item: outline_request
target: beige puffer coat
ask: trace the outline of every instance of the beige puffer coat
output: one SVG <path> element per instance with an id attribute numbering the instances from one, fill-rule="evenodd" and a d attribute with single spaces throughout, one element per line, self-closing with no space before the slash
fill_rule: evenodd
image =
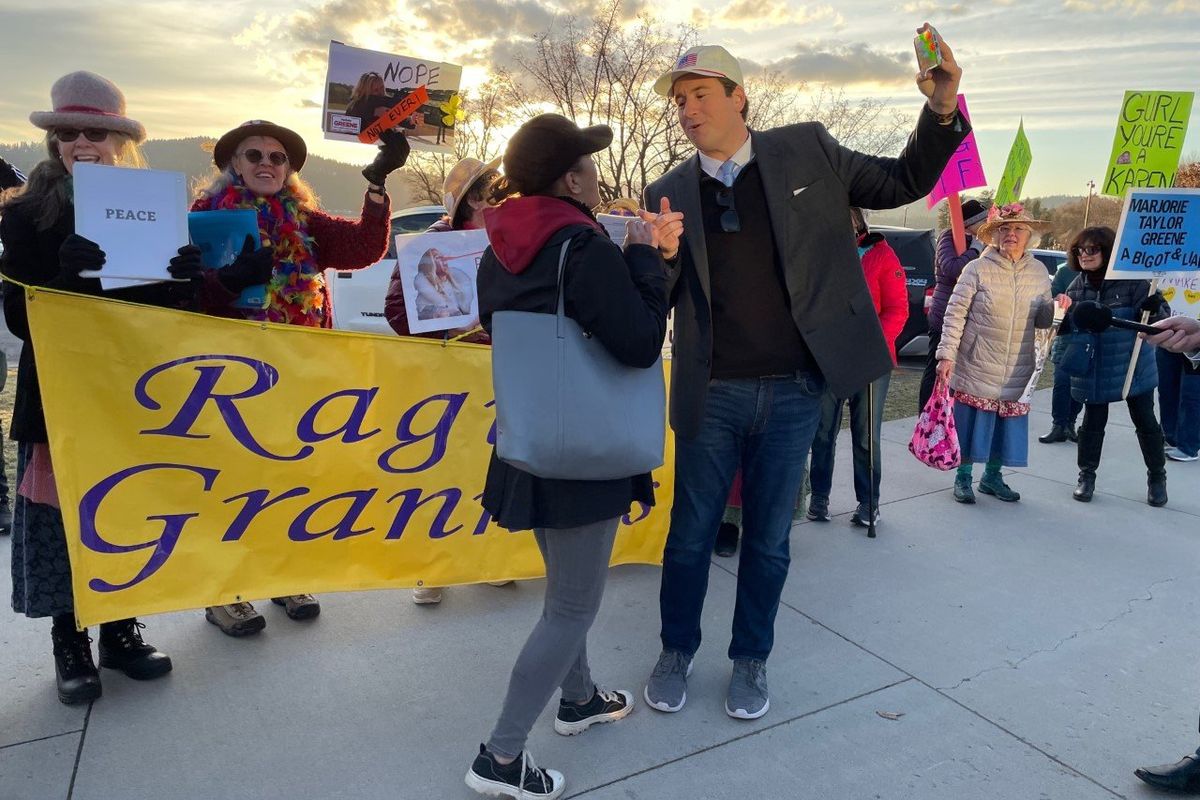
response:
<path id="1" fill-rule="evenodd" d="M 1015 263 L 989 245 L 980 256 L 965 267 L 948 303 L 937 358 L 955 361 L 950 388 L 985 399 L 1016 401 L 1020 398 L 1035 368 L 1034 345 L 1034 328 L 1049 328 L 1053 320 L 1054 304 L 1050 295 L 1051 282 L 1046 267 L 1028 252 Z"/>

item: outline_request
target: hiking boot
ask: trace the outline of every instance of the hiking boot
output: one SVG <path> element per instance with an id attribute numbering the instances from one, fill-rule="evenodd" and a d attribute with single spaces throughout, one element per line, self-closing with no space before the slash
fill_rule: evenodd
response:
<path id="1" fill-rule="evenodd" d="M 644 690 L 644 698 L 649 706 L 663 712 L 678 712 L 686 703 L 686 681 L 692 672 L 693 658 L 678 650 L 664 649 L 661 653 Z"/>
<path id="2" fill-rule="evenodd" d="M 11 529 L 13 521 L 13 515 L 8 500 L 5 499 L 0 502 L 0 535 L 8 534 Z"/>
<path id="3" fill-rule="evenodd" d="M 734 555 L 737 549 L 740 532 L 738 526 L 730 522 L 722 522 L 719 528 L 714 548 L 714 552 L 717 556 L 724 557 L 730 557 Z"/>
<path id="4" fill-rule="evenodd" d="M 1000 472 L 986 471 L 979 483 L 979 489 L 981 493 L 992 495 L 1004 502 L 1017 502 L 1020 498 L 1020 494 L 1005 483 Z"/>
<path id="5" fill-rule="evenodd" d="M 479 753 L 465 777 L 465 785 L 481 794 L 523 800 L 527 798 L 536 798 L 540 800 L 551 800 L 560 796 L 565 788 L 565 778 L 559 771 L 537 768 L 528 752 L 523 751 L 519 757 L 509 764 L 501 765 L 482 743 Z"/>
<path id="6" fill-rule="evenodd" d="M 859 503 L 851 518 L 852 524 L 864 528 L 869 527 L 871 520 L 871 511 L 868 503 Z M 877 504 L 873 514 L 875 524 L 878 525 L 880 520 L 880 512 Z"/>
<path id="7" fill-rule="evenodd" d="M 443 589 L 439 587 L 420 587 L 413 589 L 412 599 L 415 604 L 422 605 L 435 605 L 440 603 L 443 598 Z"/>
<path id="8" fill-rule="evenodd" d="M 581 705 L 560 700 L 554 726 L 555 732 L 567 736 L 581 733 L 595 724 L 611 722 L 621 719 L 631 713 L 634 707 L 634 700 L 631 692 L 626 690 L 610 691 L 602 691 L 595 687 L 592 699 Z"/>
<path id="9" fill-rule="evenodd" d="M 205 616 L 209 622 L 218 626 L 225 634 L 236 637 L 248 636 L 260 632 L 266 625 L 265 619 L 254 608 L 249 602 L 244 602 L 206 608 Z"/>
<path id="10" fill-rule="evenodd" d="M 99 662 L 101 667 L 115 669 L 136 680 L 148 680 L 158 678 L 170 672 L 173 666 L 170 657 L 143 641 L 140 630 L 146 627 L 134 618 L 101 624 L 99 638 Z"/>
<path id="11" fill-rule="evenodd" d="M 972 480 L 969 474 L 966 476 L 956 476 L 954 487 L 954 498 L 957 502 L 965 504 L 974 504 L 976 500 L 972 486 Z"/>
<path id="12" fill-rule="evenodd" d="M 316 598 L 308 594 L 300 594 L 288 596 L 272 598 L 272 603 L 283 607 L 287 616 L 294 620 L 308 620 L 317 617 L 320 613 L 320 605 Z"/>
<path id="13" fill-rule="evenodd" d="M 809 520 L 826 522 L 830 521 L 830 516 L 828 504 L 828 497 L 813 494 L 811 498 L 809 508 L 806 515 Z"/>
<path id="14" fill-rule="evenodd" d="M 56 683 L 58 697 L 62 703 L 70 705 L 84 703 L 100 697 L 102 693 L 102 688 L 97 670 L 94 664 L 91 649 L 91 640 L 86 631 L 78 632 L 73 630 L 52 628 L 53 653 L 55 661 Z"/>
<path id="15" fill-rule="evenodd" d="M 757 659 L 735 659 L 725 706 L 726 713 L 731 717 L 742 719 L 756 719 L 764 715 L 769 709 L 769 701 L 765 670 L 765 662 Z"/>

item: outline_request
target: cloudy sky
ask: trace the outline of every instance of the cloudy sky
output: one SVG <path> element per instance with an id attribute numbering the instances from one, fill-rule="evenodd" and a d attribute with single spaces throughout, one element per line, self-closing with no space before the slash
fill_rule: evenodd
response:
<path id="1" fill-rule="evenodd" d="M 915 113 L 921 101 L 912 83 L 911 31 L 928 18 L 954 48 L 965 71 L 963 83 L 989 178 L 997 181 L 1021 117 L 1035 156 L 1027 187 L 1028 194 L 1083 193 L 1088 178 L 1100 180 L 1111 149 L 1117 111 L 1125 89 L 1195 90 L 1200 82 L 1200 0 L 985 0 L 809 3 L 783 0 L 684 3 L 627 0 L 627 11 L 645 10 L 666 22 L 690 22 L 700 28 L 702 39 L 811 84 L 825 82 Z M 364 146 L 320 141 L 318 128 L 325 56 L 330 38 L 365 47 L 462 64 L 467 87 L 485 81 L 490 67 L 570 14 L 586 15 L 599 0 L 257 0 L 159 0 L 153 3 L 107 0 L 0 0 L 0 76 L 0 142 L 28 141 L 39 135 L 28 122 L 28 113 L 49 108 L 49 85 L 71 69 L 90 69 L 111 78 L 127 93 L 130 114 L 143 121 L 153 138 L 217 135 L 247 118 L 268 118 L 300 130 L 316 153 L 363 164 L 372 156 Z M 1200 103 L 1196 104 L 1184 153 L 1200 156 Z"/>

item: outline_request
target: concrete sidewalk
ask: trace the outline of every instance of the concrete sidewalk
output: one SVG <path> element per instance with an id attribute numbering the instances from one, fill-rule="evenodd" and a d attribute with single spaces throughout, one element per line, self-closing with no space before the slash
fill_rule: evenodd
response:
<path id="1" fill-rule="evenodd" d="M 683 712 L 667 716 L 645 708 L 640 691 L 657 655 L 658 568 L 615 568 L 588 648 L 595 675 L 608 687 L 634 689 L 640 705 L 629 719 L 567 739 L 552 732 L 552 707 L 540 719 L 528 744 L 539 763 L 565 772 L 568 797 L 608 800 L 695 798 L 885 798 L 925 800 L 1154 797 L 1132 774 L 1135 766 L 1174 760 L 1195 747 L 1200 694 L 1200 628 L 1190 623 L 1200 610 L 1200 462 L 1169 465 L 1169 507 L 1146 506 L 1144 470 L 1128 416 L 1114 407 L 1095 499 L 1088 505 L 1073 502 L 1074 446 L 1030 444 L 1032 466 L 1009 477 L 1023 500 L 1011 506 L 981 495 L 975 507 L 952 502 L 952 476 L 920 466 L 906 450 L 912 420 L 885 425 L 882 524 L 876 541 L 848 524 L 853 507 L 848 441 L 840 447 L 831 523 L 801 523 L 794 528 L 792 573 L 780 609 L 770 667 L 771 711 L 757 722 L 733 721 L 722 712 L 729 665 L 725 657 L 735 589 L 736 559 L 713 559 L 702 647 Z M 0 612 L 0 800 L 283 799 L 471 798 L 462 777 L 494 721 L 513 660 L 540 610 L 540 581 L 518 585 L 455 588 L 438 607 L 416 607 L 405 590 L 323 596 L 323 615 L 313 623 L 294 623 L 269 603 L 258 604 L 269 620 L 265 633 L 242 641 L 223 636 L 196 611 L 148 619 L 147 638 L 173 656 L 176 669 L 168 678 L 143 685 L 103 670 L 104 696 L 90 707 L 69 708 L 56 701 L 48 622 Z M 1034 436 L 1048 428 L 1049 392 L 1041 392 L 1030 424 Z M 9 539 L 0 537 L 0 595 L 9 595 Z"/>

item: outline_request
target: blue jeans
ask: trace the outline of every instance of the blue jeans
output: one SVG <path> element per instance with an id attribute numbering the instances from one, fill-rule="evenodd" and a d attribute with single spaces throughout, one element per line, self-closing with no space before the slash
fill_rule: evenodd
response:
<path id="1" fill-rule="evenodd" d="M 660 602 L 662 647 L 694 655 L 701 642 L 701 615 L 707 588 L 712 550 L 734 475 L 740 465 L 743 473 L 743 528 L 732 635 L 728 657 L 766 659 L 772 649 L 774 622 L 790 563 L 789 533 L 809 451 L 818 420 L 823 378 L 800 372 L 794 376 L 710 381 L 701 432 L 693 439 L 676 437 L 675 494 L 664 555 Z"/>
<path id="2" fill-rule="evenodd" d="M 1055 369 L 1052 393 L 1052 405 L 1051 410 L 1052 424 L 1067 428 L 1074 426 L 1083 404 L 1073 399 L 1071 393 L 1070 376 L 1059 369 Z"/>
<path id="3" fill-rule="evenodd" d="M 841 428 L 843 410 L 848 401 L 850 412 L 850 427 L 852 440 L 854 484 L 856 500 L 863 505 L 871 499 L 868 490 L 871 462 L 874 468 L 873 494 L 877 507 L 881 475 L 881 449 L 879 445 L 884 403 L 891 377 L 889 372 L 874 382 L 874 419 L 868 420 L 867 390 L 863 389 L 847 399 L 839 399 L 827 392 L 822 399 L 820 423 L 813 441 L 810 472 L 813 496 L 828 500 L 832 485 L 837 437 Z M 868 438 L 872 434 L 876 443 L 873 460 L 871 459 Z"/>
<path id="4" fill-rule="evenodd" d="M 1159 380 L 1158 386 L 1161 423 L 1166 441 L 1188 455 L 1197 455 L 1200 451 L 1200 369 L 1193 368 L 1183 354 L 1171 353 L 1155 348 Z"/>

